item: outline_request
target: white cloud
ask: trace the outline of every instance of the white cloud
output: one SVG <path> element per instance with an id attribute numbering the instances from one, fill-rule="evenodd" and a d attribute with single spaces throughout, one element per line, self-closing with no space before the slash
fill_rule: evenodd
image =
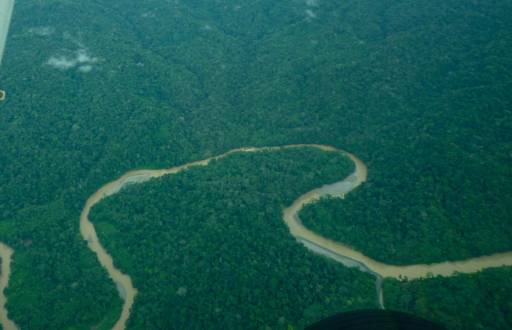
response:
<path id="1" fill-rule="evenodd" d="M 92 64 L 96 63 L 100 60 L 96 57 L 89 55 L 86 49 L 80 49 L 75 52 L 74 56 L 54 56 L 50 57 L 46 63 L 48 65 L 61 70 L 68 70 L 77 67 L 80 72 L 90 72 L 94 66 Z"/>
<path id="2" fill-rule="evenodd" d="M 91 65 L 83 65 L 78 67 L 78 71 L 85 73 L 90 72 L 93 68 L 93 66 Z"/>
<path id="3" fill-rule="evenodd" d="M 81 49 L 77 51 L 76 61 L 79 63 L 94 63 L 98 62 L 99 59 L 96 57 L 91 57 L 87 52 L 85 49 Z"/>
<path id="4" fill-rule="evenodd" d="M 64 56 L 60 56 L 62 57 L 52 57 L 48 60 L 46 64 L 54 67 L 59 69 L 66 70 L 71 68 L 75 66 L 77 62 Z"/>

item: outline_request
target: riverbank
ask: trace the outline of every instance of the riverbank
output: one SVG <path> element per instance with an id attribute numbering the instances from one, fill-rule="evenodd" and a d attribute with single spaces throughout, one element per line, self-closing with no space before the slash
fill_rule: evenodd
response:
<path id="1" fill-rule="evenodd" d="M 310 250 L 318 254 L 321 248 L 325 255 L 349 267 L 357 267 L 362 270 L 376 275 L 377 280 L 387 277 L 401 278 L 406 277 L 410 279 L 426 277 L 430 275 L 452 276 L 454 272 L 475 272 L 490 267 L 498 267 L 504 265 L 512 265 L 512 252 L 476 258 L 458 262 L 446 262 L 429 265 L 396 266 L 384 264 L 371 259 L 343 244 L 329 240 L 309 230 L 303 226 L 298 215 L 302 208 L 307 204 L 312 203 L 323 197 L 330 196 L 342 198 L 367 180 L 367 169 L 365 164 L 354 155 L 327 145 L 315 145 L 299 144 L 285 146 L 256 148 L 252 147 L 235 149 L 220 155 L 174 167 L 167 169 L 130 171 L 116 180 L 106 184 L 93 194 L 87 201 L 80 218 L 80 231 L 82 236 L 88 243 L 89 248 L 97 255 L 99 261 L 116 284 L 124 302 L 121 315 L 113 329 L 118 330 L 124 329 L 138 290 L 133 285 L 131 278 L 115 267 L 113 259 L 101 244 L 93 224 L 89 221 L 89 214 L 92 207 L 104 198 L 115 194 L 122 190 L 126 185 L 143 183 L 151 179 L 170 174 L 176 174 L 196 166 L 207 166 L 210 161 L 221 159 L 238 152 L 269 152 L 283 149 L 312 147 L 328 152 L 338 152 L 346 155 L 355 163 L 355 170 L 353 174 L 341 181 L 315 189 L 297 198 L 292 205 L 283 211 L 283 219 L 293 236 L 300 242 L 310 242 Z M 377 293 L 379 302 L 383 302 L 381 286 L 377 284 Z"/>
<path id="2" fill-rule="evenodd" d="M 287 208 L 283 212 L 283 220 L 295 238 L 312 252 L 326 256 L 348 267 L 356 267 L 363 271 L 375 275 L 377 280 L 377 295 L 379 303 L 383 308 L 383 295 L 381 284 L 382 278 L 389 277 L 399 279 L 405 278 L 412 279 L 425 278 L 429 276 L 441 275 L 446 277 L 451 276 L 456 272 L 461 273 L 474 273 L 487 268 L 512 265 L 512 252 L 500 253 L 461 261 L 399 266 L 385 264 L 374 260 L 347 246 L 321 236 L 304 227 L 298 215 L 304 206 L 327 196 L 342 198 L 365 182 L 367 178 L 367 169 L 365 164 L 354 155 L 330 146 L 298 144 L 278 147 L 244 148 L 234 149 L 221 155 L 167 169 L 153 170 L 138 170 L 128 172 L 118 179 L 106 184 L 97 191 L 87 200 L 80 217 L 80 232 L 83 238 L 88 242 L 88 246 L 97 256 L 100 263 L 107 271 L 109 275 L 115 283 L 124 302 L 121 314 L 113 329 L 118 330 L 124 329 L 137 294 L 137 290 L 133 285 L 131 278 L 115 267 L 113 259 L 100 243 L 94 225 L 90 222 L 88 217 L 91 209 L 104 198 L 115 194 L 122 190 L 126 185 L 143 183 L 151 179 L 170 174 L 176 174 L 195 166 L 207 166 L 210 161 L 221 159 L 238 152 L 269 152 L 283 149 L 312 147 L 328 152 L 337 152 L 342 153 L 349 157 L 356 166 L 353 174 L 341 181 L 315 189 L 299 197 Z M 0 243 L 0 256 L 2 260 L 2 266 L 0 278 L 0 321 L 4 329 L 11 330 L 19 329 L 8 317 L 5 306 L 7 301 L 4 292 L 9 282 L 11 261 L 13 250 L 4 244 Z"/>

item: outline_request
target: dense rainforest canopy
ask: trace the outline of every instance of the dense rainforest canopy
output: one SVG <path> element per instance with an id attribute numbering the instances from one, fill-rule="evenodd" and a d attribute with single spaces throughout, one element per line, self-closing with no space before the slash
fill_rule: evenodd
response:
<path id="1" fill-rule="evenodd" d="M 512 272 L 512 267 L 486 269 L 479 273 L 471 275 L 461 274 L 451 278 L 435 277 L 424 280 L 407 281 L 403 282 L 392 280 L 384 281 L 385 298 L 387 307 L 392 309 L 405 310 L 426 318 L 442 320 L 448 329 L 460 330 L 467 329 L 512 329 L 512 319 L 509 314 L 512 309 L 512 302 L 511 295 L 512 287 L 510 279 Z"/>
<path id="2" fill-rule="evenodd" d="M 290 327 L 298 329 L 342 310 L 378 307 L 374 277 L 314 255 L 296 243 L 282 220 L 282 208 L 304 193 L 316 187 L 342 179 L 352 172 L 352 163 L 336 153 L 328 153 L 311 149 L 251 154 L 237 154 L 211 164 L 204 168 L 196 168 L 141 185 L 132 186 L 95 206 L 90 217 L 98 229 L 98 234 L 122 270 L 132 275 L 135 286 L 139 291 L 127 329 L 205 329 L 209 328 L 252 329 L 286 329 Z"/>
<path id="3" fill-rule="evenodd" d="M 508 0 L 475 1 L 459 0 L 344 0 L 230 1 L 26 0 L 17 1 L 0 79 L 9 96 L 0 106 L 0 240 L 13 248 L 12 274 L 7 291 L 9 316 L 23 329 L 88 329 L 94 326 L 108 328 L 118 316 L 122 304 L 115 287 L 79 234 L 79 215 L 87 197 L 103 184 L 134 168 L 164 168 L 221 153 L 236 147 L 306 143 L 330 144 L 358 155 L 369 167 L 368 182 L 342 202 L 326 201 L 305 211 L 311 224 L 377 258 L 401 264 L 468 257 L 512 249 L 512 60 L 512 3 Z M 490 268 L 486 273 L 493 280 L 466 286 L 469 295 L 482 302 L 494 287 L 510 287 L 512 278 Z M 476 323 L 461 323 L 464 318 L 478 318 L 486 308 L 451 309 L 449 313 L 436 313 L 440 305 L 423 303 L 433 318 L 477 328 Z M 365 277 L 308 255 L 298 244 L 293 253 L 325 266 L 326 272 L 350 274 L 348 278 L 364 287 Z M 410 302 L 417 300 L 416 288 L 434 283 L 426 281 L 389 286 L 398 295 L 410 295 Z M 450 285 L 454 279 L 437 279 L 435 283 L 454 296 L 460 293 Z M 410 312 L 418 311 L 415 304 L 397 301 L 391 305 Z M 150 241 L 140 252 L 149 254 L 155 246 Z M 161 201 L 165 206 L 180 202 L 172 197 Z M 143 321 L 139 309 L 130 324 Z M 105 237 L 117 235 L 102 226 Z M 511 301 L 510 289 L 500 299 Z M 469 283 L 482 275 L 466 275 Z M 322 312 L 334 307 L 328 304 L 319 307 Z M 134 279 L 144 271 L 133 268 Z M 221 165 L 218 174 L 229 175 Z M 290 238 L 280 243 L 289 248 Z M 374 296 L 361 298 L 373 302 Z"/>

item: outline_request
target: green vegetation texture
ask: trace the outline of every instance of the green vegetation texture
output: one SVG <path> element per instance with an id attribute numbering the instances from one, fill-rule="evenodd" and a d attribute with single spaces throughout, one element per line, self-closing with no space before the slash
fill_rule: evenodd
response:
<path id="1" fill-rule="evenodd" d="M 450 330 L 467 330 L 494 329 L 506 330 L 512 328 L 512 318 L 510 312 L 512 308 L 512 267 L 491 268 L 475 274 L 459 274 L 452 278 L 435 277 L 423 280 L 406 281 L 388 280 L 384 281 L 385 299 L 386 307 L 392 309 L 405 310 L 426 318 L 437 320 L 444 323 Z"/>
<path id="2" fill-rule="evenodd" d="M 241 0 L 237 2 L 196 0 L 168 1 L 89 0 L 17 0 L 0 76 L 1 88 L 8 91 L 8 99 L 0 105 L 0 240 L 15 249 L 11 281 L 7 290 L 9 315 L 23 329 L 84 329 L 113 323 L 121 304 L 115 287 L 79 235 L 79 214 L 86 200 L 97 189 L 130 169 L 168 167 L 218 154 L 237 147 L 307 143 L 329 144 L 352 152 L 365 161 L 370 171 L 369 181 L 343 203 L 329 205 L 324 215 L 348 212 L 342 221 L 355 221 L 354 246 L 362 234 L 369 238 L 361 249 L 374 257 L 399 263 L 460 258 L 512 249 L 512 155 L 512 60 L 512 2 L 508 0 L 436 0 L 256 1 Z"/>
<path id="3" fill-rule="evenodd" d="M 341 310 L 376 307 L 377 301 L 374 277 L 342 266 L 309 252 L 292 237 L 282 218 L 282 209 L 302 194 L 316 187 L 342 179 L 350 174 L 353 166 L 349 160 L 338 153 L 328 153 L 311 149 L 251 154 L 237 154 L 211 164 L 204 168 L 193 168 L 185 172 L 128 188 L 94 207 L 90 218 L 97 227 L 99 236 L 122 270 L 132 275 L 134 285 L 139 291 L 129 324 L 128 329 L 261 329 L 268 327 L 275 329 L 301 328 Z"/>

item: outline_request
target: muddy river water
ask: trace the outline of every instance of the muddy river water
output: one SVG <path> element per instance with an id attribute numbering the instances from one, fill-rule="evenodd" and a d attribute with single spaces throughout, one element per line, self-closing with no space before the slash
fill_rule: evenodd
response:
<path id="1" fill-rule="evenodd" d="M 235 149 L 221 155 L 175 167 L 157 170 L 142 170 L 130 171 L 116 180 L 106 184 L 97 191 L 87 200 L 80 217 L 80 233 L 87 242 L 89 247 L 97 256 L 100 263 L 106 270 L 115 283 L 124 302 L 122 312 L 113 329 L 118 330 L 124 329 L 138 290 L 133 285 L 131 278 L 116 268 L 112 258 L 101 244 L 99 240 L 95 229 L 89 218 L 89 214 L 92 207 L 104 198 L 115 194 L 127 185 L 143 183 L 151 179 L 171 174 L 175 174 L 195 166 L 206 166 L 211 160 L 224 158 L 234 153 L 241 152 L 264 152 L 295 148 L 313 147 L 324 151 L 341 153 L 349 157 L 355 163 L 355 171 L 344 180 L 317 188 L 297 198 L 292 205 L 283 210 L 283 219 L 293 236 L 308 249 L 315 253 L 321 254 L 350 267 L 355 267 L 376 276 L 379 301 L 382 307 L 383 299 L 380 284 L 385 277 L 416 279 L 426 277 L 430 274 L 435 275 L 452 276 L 454 272 L 465 273 L 472 273 L 486 268 L 507 265 L 512 265 L 512 252 L 500 253 L 461 261 L 399 266 L 385 264 L 372 259 L 346 245 L 326 238 L 304 227 L 299 217 L 300 210 L 307 204 L 313 203 L 323 197 L 329 196 L 342 198 L 367 180 L 367 169 L 365 164 L 354 155 L 330 146 L 322 145 L 307 145 L 301 144 L 276 147 L 248 148 Z M 2 265 L 0 281 L 0 321 L 6 330 L 17 329 L 15 324 L 8 319 L 5 307 L 6 299 L 3 293 L 8 283 L 10 272 L 10 262 L 13 251 L 5 245 L 0 244 L 0 256 L 2 260 Z"/>

